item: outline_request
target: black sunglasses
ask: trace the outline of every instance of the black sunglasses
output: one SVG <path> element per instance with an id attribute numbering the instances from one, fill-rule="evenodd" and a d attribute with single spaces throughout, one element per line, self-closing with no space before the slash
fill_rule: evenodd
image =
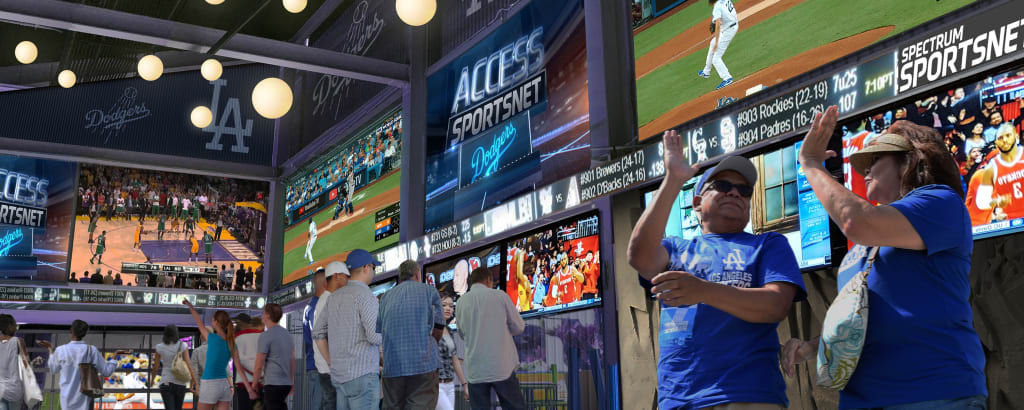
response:
<path id="1" fill-rule="evenodd" d="M 734 184 L 725 180 L 715 180 L 709 182 L 707 186 L 709 189 L 713 189 L 721 193 L 726 193 L 730 192 L 735 188 L 741 197 L 748 198 L 752 196 L 754 189 L 752 186 L 745 184 Z M 706 192 L 707 188 L 703 191 Z"/>

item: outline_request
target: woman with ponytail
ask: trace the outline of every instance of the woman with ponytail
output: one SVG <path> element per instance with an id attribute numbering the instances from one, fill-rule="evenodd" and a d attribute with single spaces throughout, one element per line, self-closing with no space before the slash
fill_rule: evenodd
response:
<path id="1" fill-rule="evenodd" d="M 219 310 L 215 312 L 212 323 L 213 333 L 204 325 L 200 316 L 190 301 L 186 299 L 182 302 L 188 307 L 201 333 L 202 340 L 208 344 L 206 362 L 200 384 L 198 402 L 198 410 L 230 410 L 232 399 L 231 387 L 226 371 L 228 360 L 233 358 L 236 363 L 240 362 L 236 348 L 234 327 L 227 312 Z M 251 398 L 256 398 L 257 394 L 242 371 L 242 381 L 245 388 Z"/>

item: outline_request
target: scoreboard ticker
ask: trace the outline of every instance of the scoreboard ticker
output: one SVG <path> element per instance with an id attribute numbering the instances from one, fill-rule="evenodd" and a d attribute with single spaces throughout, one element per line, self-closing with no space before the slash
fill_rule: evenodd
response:
<path id="1" fill-rule="evenodd" d="M 197 308 L 258 309 L 262 309 L 268 299 L 259 295 L 218 294 L 206 293 L 190 293 L 161 288 L 134 287 L 130 290 L 118 289 L 79 289 L 71 287 L 3 286 L 0 289 L 0 301 L 18 302 L 122 304 L 178 307 L 183 307 L 182 301 L 188 298 Z"/>

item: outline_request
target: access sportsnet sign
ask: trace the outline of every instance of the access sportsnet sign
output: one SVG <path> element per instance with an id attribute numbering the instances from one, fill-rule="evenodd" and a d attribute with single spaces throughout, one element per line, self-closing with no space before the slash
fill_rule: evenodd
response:
<path id="1" fill-rule="evenodd" d="M 1024 14 L 1021 10 L 1019 2 L 1010 2 L 1004 5 L 971 17 L 962 23 L 946 27 L 940 31 L 923 36 L 908 44 L 904 44 L 897 49 L 896 62 L 897 92 L 901 93 L 939 81 L 951 76 L 991 62 L 1007 60 L 1021 56 L 1024 45 Z"/>
<path id="2" fill-rule="evenodd" d="M 44 178 L 39 178 L 35 176 L 0 168 L 0 216 L 0 225 L 12 225 L 44 229 L 46 225 L 46 209 L 41 207 L 45 207 L 47 202 L 49 181 Z"/>

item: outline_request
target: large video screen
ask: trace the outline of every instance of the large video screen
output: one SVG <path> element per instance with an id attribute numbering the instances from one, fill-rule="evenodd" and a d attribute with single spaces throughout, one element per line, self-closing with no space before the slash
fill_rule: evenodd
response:
<path id="1" fill-rule="evenodd" d="M 424 282 L 436 287 L 442 296 L 451 296 L 455 302 L 457 307 L 458 299 L 469 290 L 469 277 L 472 271 L 480 267 L 485 267 L 491 272 L 492 280 L 496 287 L 500 288 L 502 281 L 501 270 L 503 262 L 502 248 L 501 243 L 471 251 L 429 264 L 425 265 L 423 269 Z M 448 324 L 453 329 L 457 327 L 457 319 Z"/>
<path id="2" fill-rule="evenodd" d="M 587 77 L 586 34 L 581 0 L 569 0 L 554 7 L 544 2 L 530 2 L 485 39 L 428 78 L 425 227 L 427 231 L 480 212 L 517 195 L 574 174 L 590 167 L 589 107 Z"/>
<path id="3" fill-rule="evenodd" d="M 0 155 L 0 247 L 0 278 L 29 280 L 62 281 L 66 279 L 72 220 L 74 211 L 76 163 Z"/>
<path id="4" fill-rule="evenodd" d="M 601 264 L 599 246 L 599 220 L 597 214 L 588 214 L 567 220 L 520 237 L 513 238 L 507 242 L 506 270 L 504 289 L 519 311 L 525 314 L 548 312 L 590 305 L 601 302 Z"/>
<path id="5" fill-rule="evenodd" d="M 1018 69 L 993 76 L 959 87 L 955 87 L 933 95 L 925 95 L 899 106 L 847 122 L 843 127 L 844 170 L 847 187 L 866 199 L 866 189 L 863 176 L 851 169 L 848 158 L 886 130 L 895 121 L 904 120 L 935 128 L 943 137 L 953 157 L 958 163 L 966 196 L 965 203 L 970 215 L 975 239 L 989 237 L 1024 230 L 1024 172 L 1024 149 L 1020 138 L 1024 116 L 1024 70 Z"/>
<path id="6" fill-rule="evenodd" d="M 392 111 L 377 119 L 307 166 L 287 183 L 282 286 L 312 275 L 316 267 L 323 266 L 333 261 L 343 261 L 349 251 L 359 248 L 373 251 L 397 244 L 399 219 L 402 116 L 400 111 Z"/>
<path id="7" fill-rule="evenodd" d="M 799 143 L 774 150 L 753 157 L 752 161 L 758 169 L 759 181 L 752 198 L 750 221 L 745 230 L 749 233 L 778 232 L 787 238 L 801 269 L 812 269 L 831 265 L 832 259 L 829 217 L 813 192 L 797 161 Z M 700 235 L 702 230 L 693 208 L 693 199 L 698 176 L 686 183 L 674 201 L 665 231 L 665 236 L 675 236 L 687 240 Z M 655 190 L 645 193 L 645 207 L 653 202 Z"/>
<path id="8" fill-rule="evenodd" d="M 265 182 L 89 164 L 82 164 L 79 172 L 74 238 L 68 280 L 74 282 L 139 286 L 229 290 L 255 290 L 262 285 L 262 263 L 266 239 L 266 196 L 270 185 Z M 231 283 L 222 282 L 221 272 L 229 270 Z"/>
<path id="9" fill-rule="evenodd" d="M 704 114 L 762 87 L 770 87 L 974 2 L 976 0 L 947 0 L 935 2 L 917 2 L 901 0 L 878 0 L 866 7 L 860 2 L 844 0 L 790 1 L 765 0 L 688 0 L 655 18 L 638 25 L 634 30 L 634 54 L 639 134 L 641 139 L 648 138 Z M 709 31 L 713 17 L 720 22 L 714 32 Z M 643 20 L 643 10 L 634 13 L 634 19 Z M 715 53 L 710 55 L 711 41 L 715 42 Z M 842 16 L 836 19 L 823 16 Z"/>

